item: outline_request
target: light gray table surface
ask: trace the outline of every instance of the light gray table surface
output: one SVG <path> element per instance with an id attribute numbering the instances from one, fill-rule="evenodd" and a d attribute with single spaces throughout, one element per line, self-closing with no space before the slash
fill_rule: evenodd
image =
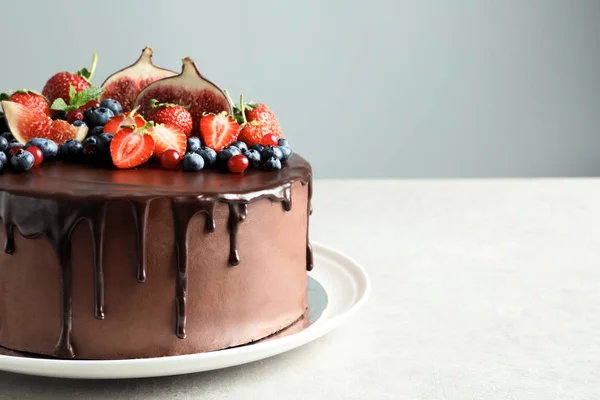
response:
<path id="1" fill-rule="evenodd" d="M 0 373 L 0 398 L 75 398 L 98 399 L 110 398 L 295 399 L 598 399 L 600 395 L 600 179 L 545 179 L 541 180 L 316 181 L 311 231 L 312 239 L 341 250 L 362 263 L 372 278 L 373 290 L 369 302 L 350 322 L 311 344 L 273 358 L 233 368 L 183 376 L 134 380 L 92 381 L 62 380 Z"/>

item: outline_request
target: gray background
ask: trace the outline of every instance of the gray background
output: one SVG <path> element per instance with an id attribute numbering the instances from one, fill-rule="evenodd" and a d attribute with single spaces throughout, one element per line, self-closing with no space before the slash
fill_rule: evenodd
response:
<path id="1" fill-rule="evenodd" d="M 98 85 L 111 73 L 135 60 L 146 43 L 154 46 L 156 64 L 179 71 L 181 58 L 190 55 L 209 78 L 236 94 L 243 91 L 247 97 L 267 103 L 274 109 L 296 150 L 312 162 L 317 177 L 443 177 L 600 175 L 600 2 L 591 0 L 425 1 L 376 0 L 228 1 L 16 1 L 0 0 L 3 36 L 0 69 L 0 89 L 42 88 L 46 79 L 59 70 L 76 70 L 88 64 L 94 51 L 101 55 L 95 81 Z"/>

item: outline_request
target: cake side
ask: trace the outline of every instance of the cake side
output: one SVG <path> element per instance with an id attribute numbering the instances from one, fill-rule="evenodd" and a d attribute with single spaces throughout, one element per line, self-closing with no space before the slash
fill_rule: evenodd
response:
<path id="1" fill-rule="evenodd" d="M 232 266 L 230 256 L 231 237 L 230 206 L 225 202 L 218 202 L 213 213 L 214 232 L 207 231 L 207 214 L 197 213 L 191 220 L 188 231 L 185 313 L 185 338 L 178 337 L 178 282 L 179 272 L 174 216 L 170 200 L 157 198 L 150 202 L 146 230 L 146 281 L 140 284 L 135 222 L 129 201 L 109 201 L 104 230 L 102 319 L 98 319 L 98 299 L 94 276 L 94 249 L 91 230 L 85 223 L 79 223 L 72 233 L 72 322 L 70 340 L 74 357 L 100 359 L 147 357 L 204 352 L 248 343 L 275 333 L 296 321 L 305 311 L 307 304 L 307 225 L 309 205 L 309 184 L 298 181 L 290 186 L 291 207 L 288 212 L 281 202 L 266 197 L 247 203 L 247 217 L 239 224 L 236 244 L 240 259 L 239 265 Z M 0 255 L 0 289 L 0 344 L 11 349 L 48 355 L 69 356 L 60 353 L 61 331 L 61 303 L 59 287 L 63 270 L 54 250 L 46 238 L 25 239 L 15 232 L 15 253 Z"/>

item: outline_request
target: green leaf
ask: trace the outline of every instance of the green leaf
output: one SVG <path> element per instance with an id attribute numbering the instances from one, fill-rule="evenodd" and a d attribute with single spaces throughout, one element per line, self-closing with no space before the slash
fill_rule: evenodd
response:
<path id="1" fill-rule="evenodd" d="M 1 93 L 0 96 L 0 101 L 4 101 L 9 99 L 10 95 L 7 93 Z"/>
<path id="2" fill-rule="evenodd" d="M 52 110 L 55 110 L 66 111 L 69 107 L 66 103 L 62 98 L 57 98 L 53 103 L 51 107 Z"/>
<path id="3" fill-rule="evenodd" d="M 74 98 L 75 97 L 77 92 L 74 86 L 72 85 L 70 85 L 69 90 L 69 102 L 72 103 Z"/>

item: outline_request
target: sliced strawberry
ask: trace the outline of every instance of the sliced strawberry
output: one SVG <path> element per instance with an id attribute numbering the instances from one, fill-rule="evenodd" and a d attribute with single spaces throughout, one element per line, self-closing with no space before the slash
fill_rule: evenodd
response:
<path id="1" fill-rule="evenodd" d="M 208 114 L 202 117 L 200 121 L 200 132 L 203 140 L 206 146 L 216 151 L 220 151 L 223 148 L 228 146 L 236 141 L 240 131 L 240 127 L 237 121 L 233 119 L 225 113 L 221 113 L 219 114 Z"/>
<path id="2" fill-rule="evenodd" d="M 63 120 L 55 120 L 52 124 L 49 133 L 45 136 L 37 136 L 42 137 L 52 140 L 59 145 L 71 139 L 75 139 L 79 141 L 83 141 L 88 133 L 88 127 L 84 125 L 77 127 Z"/>
<path id="3" fill-rule="evenodd" d="M 47 137 L 49 131 L 53 120 L 46 115 L 19 103 L 10 101 L 2 101 L 1 104 L 5 114 L 5 118 L 10 130 L 15 138 L 21 143 L 24 144 L 31 139 L 38 137 Z"/>
<path id="4" fill-rule="evenodd" d="M 155 141 L 155 146 L 154 155 L 159 156 L 164 152 L 170 149 L 174 150 L 182 156 L 185 154 L 187 143 L 187 136 L 176 126 L 168 124 L 157 124 L 148 130 L 153 136 Z"/>
<path id="5" fill-rule="evenodd" d="M 147 161 L 152 155 L 154 151 L 155 145 L 154 139 L 145 128 L 139 128 L 135 129 L 128 127 L 119 130 L 112 139 L 110 146 L 111 157 L 114 165 L 118 168 L 132 168 L 140 165 Z"/>
<path id="6" fill-rule="evenodd" d="M 127 114 L 121 114 L 116 116 L 105 124 L 103 132 L 106 133 L 116 134 L 120 130 L 122 126 L 131 126 L 136 125 L 139 129 L 145 126 L 146 122 L 142 116 L 134 112 Z"/>

